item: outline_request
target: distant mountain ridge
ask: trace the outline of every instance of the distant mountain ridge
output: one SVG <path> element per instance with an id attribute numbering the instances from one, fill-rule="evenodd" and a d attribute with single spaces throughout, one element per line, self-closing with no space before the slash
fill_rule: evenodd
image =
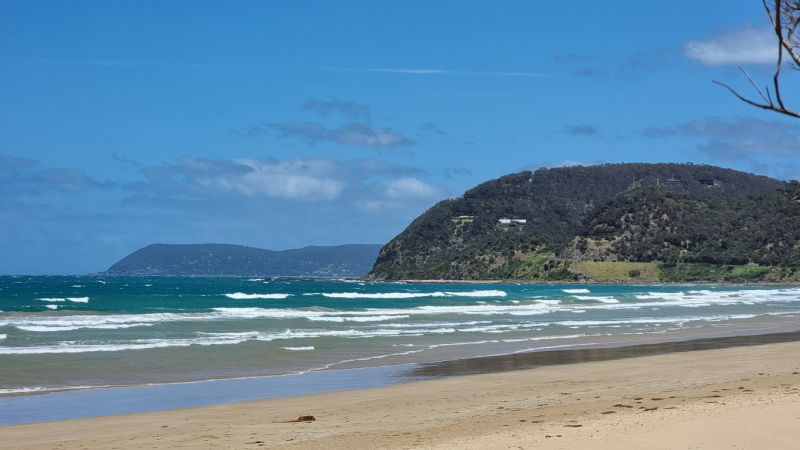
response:
<path id="1" fill-rule="evenodd" d="M 614 281 L 783 281 L 800 277 L 800 184 L 708 165 L 630 163 L 567 167 L 520 172 L 482 183 L 455 199 L 444 200 L 433 206 L 383 247 L 368 278 L 376 280 L 429 279 L 453 280 Z"/>
<path id="2" fill-rule="evenodd" d="M 379 244 L 351 244 L 336 246 L 311 246 L 298 249 L 275 251 L 231 244 L 152 244 L 130 254 L 99 275 L 126 276 L 244 276 L 267 277 L 357 277 L 365 275 L 371 268 L 381 247 Z"/>

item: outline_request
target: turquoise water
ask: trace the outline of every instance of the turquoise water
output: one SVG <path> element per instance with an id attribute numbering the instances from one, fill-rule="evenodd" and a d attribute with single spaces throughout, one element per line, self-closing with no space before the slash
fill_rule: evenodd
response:
<path id="1" fill-rule="evenodd" d="M 548 349 L 575 348 L 800 329 L 800 288 L 664 286 L 586 286 L 369 283 L 354 281 L 270 281 L 235 278 L 38 277 L 0 277 L 0 395 L 107 386 L 156 384 L 432 362 L 468 357 Z"/>

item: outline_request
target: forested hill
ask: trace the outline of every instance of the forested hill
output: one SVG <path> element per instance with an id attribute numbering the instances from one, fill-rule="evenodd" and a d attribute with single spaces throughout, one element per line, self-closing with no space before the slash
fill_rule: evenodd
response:
<path id="1" fill-rule="evenodd" d="M 608 164 L 598 166 L 543 169 L 512 174 L 478 185 L 459 198 L 440 202 L 416 219 L 402 232 L 382 248 L 369 277 L 373 279 L 517 279 L 526 280 L 581 279 L 590 280 L 598 278 L 577 262 L 668 264 L 648 274 L 664 280 L 673 264 L 691 263 L 729 265 L 788 266 L 796 260 L 795 236 L 800 230 L 794 223 L 800 215 L 791 186 L 782 181 L 715 166 L 686 164 Z"/>
<path id="2" fill-rule="evenodd" d="M 374 262 L 381 245 L 371 244 L 355 244 L 335 246 L 311 246 L 299 249 L 275 251 L 243 246 L 226 244 L 153 244 L 132 253 L 113 265 L 100 275 L 179 276 L 250 276 L 273 277 L 359 277 L 367 273 Z"/>

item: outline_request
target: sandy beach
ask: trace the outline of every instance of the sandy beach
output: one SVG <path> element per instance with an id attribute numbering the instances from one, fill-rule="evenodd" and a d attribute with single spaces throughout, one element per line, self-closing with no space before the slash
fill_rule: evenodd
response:
<path id="1" fill-rule="evenodd" d="M 612 448 L 651 449 L 698 448 L 708 449 L 793 448 L 800 437 L 800 343 L 795 342 L 651 356 L 610 361 L 574 364 L 492 374 L 466 376 L 378 388 L 189 409 L 0 427 L 0 449 L 149 449 L 174 448 L 211 449 L 283 448 L 290 449 L 419 448 L 437 449 L 532 448 L 555 449 Z M 306 414 L 315 416 L 314 422 L 291 422 Z"/>

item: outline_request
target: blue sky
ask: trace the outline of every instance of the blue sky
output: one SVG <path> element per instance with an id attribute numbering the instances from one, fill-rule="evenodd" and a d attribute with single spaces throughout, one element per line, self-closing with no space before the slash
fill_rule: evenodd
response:
<path id="1" fill-rule="evenodd" d="M 232 243 L 272 249 L 351 243 L 385 243 L 433 204 L 489 179 L 521 170 L 567 165 L 624 162 L 688 162 L 713 164 L 785 179 L 800 178 L 800 122 L 746 106 L 711 80 L 723 81 L 749 94 L 749 85 L 737 68 L 740 64 L 762 85 L 768 83 L 776 50 L 760 0 L 679 2 L 383 1 L 114 1 L 0 1 L 0 10 L 0 274 L 77 274 L 101 271 L 134 250 L 151 243 Z M 784 100 L 800 108 L 796 74 L 786 74 Z"/>

